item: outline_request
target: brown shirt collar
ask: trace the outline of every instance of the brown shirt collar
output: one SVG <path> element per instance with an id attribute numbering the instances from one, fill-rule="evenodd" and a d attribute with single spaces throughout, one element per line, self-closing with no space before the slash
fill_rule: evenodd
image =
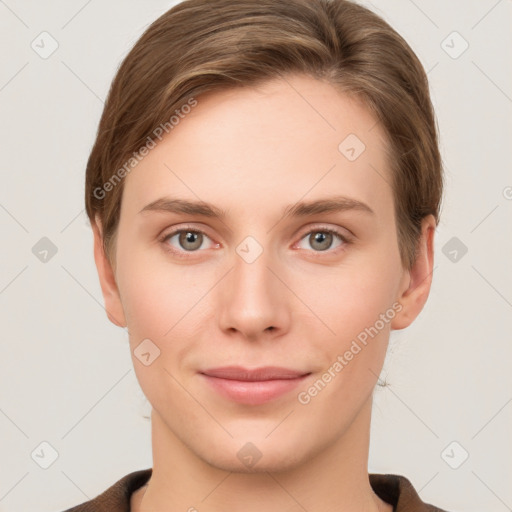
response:
<path id="1" fill-rule="evenodd" d="M 423 502 L 408 479 L 401 475 L 385 474 L 369 474 L 370 483 L 375 493 L 383 500 L 393 505 L 395 512 L 447 512 L 444 510 Z M 97 497 L 63 512 L 130 512 L 130 499 L 133 492 L 147 483 L 152 473 L 151 468 L 130 473 L 119 480 Z"/>

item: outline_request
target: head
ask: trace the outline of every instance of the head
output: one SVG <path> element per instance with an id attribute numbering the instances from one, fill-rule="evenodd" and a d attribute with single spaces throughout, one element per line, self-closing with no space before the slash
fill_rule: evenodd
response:
<path id="1" fill-rule="evenodd" d="M 343 0 L 241 0 L 185 0 L 160 17 L 147 29 L 124 60 L 112 84 L 87 166 L 86 209 L 95 235 L 95 257 L 108 316 L 116 325 L 128 327 L 135 372 L 144 392 L 163 425 L 195 453 L 214 465 L 231 469 L 241 464 L 235 454 L 249 440 L 266 456 L 259 466 L 298 463 L 339 439 L 369 402 L 382 366 L 391 330 L 407 328 L 423 308 L 430 290 L 434 231 L 438 221 L 442 189 L 442 174 L 435 119 L 424 69 L 410 47 L 384 20 L 362 6 Z M 201 371 L 230 364 L 247 367 L 286 366 L 310 375 L 295 392 L 257 406 L 235 403 L 214 392 L 202 379 Z M 283 407 L 297 410 L 272 436 L 267 435 L 283 417 Z M 143 364 L 136 354 L 139 346 L 149 348 L 151 364 Z"/>

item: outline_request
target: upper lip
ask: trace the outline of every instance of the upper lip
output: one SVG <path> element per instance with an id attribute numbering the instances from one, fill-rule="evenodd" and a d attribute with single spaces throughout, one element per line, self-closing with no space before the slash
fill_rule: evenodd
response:
<path id="1" fill-rule="evenodd" d="M 200 372 L 208 376 L 233 380 L 250 381 L 258 381 L 282 379 L 291 379 L 301 377 L 309 373 L 286 368 L 273 366 L 261 367 L 253 369 L 249 369 L 238 366 L 227 366 L 208 369 Z"/>

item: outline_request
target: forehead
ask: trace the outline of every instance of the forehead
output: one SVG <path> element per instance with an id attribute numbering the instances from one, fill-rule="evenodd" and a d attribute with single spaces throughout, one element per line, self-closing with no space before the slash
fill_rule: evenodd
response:
<path id="1" fill-rule="evenodd" d="M 227 206 L 260 209 L 265 196 L 269 207 L 273 202 L 280 207 L 303 198 L 310 199 L 335 192 L 369 203 L 389 203 L 392 199 L 391 180 L 387 167 L 385 135 L 377 121 L 361 101 L 342 94 L 330 84 L 303 76 L 291 76 L 264 83 L 256 87 L 244 87 L 208 93 L 196 97 L 197 105 L 181 116 L 170 132 L 143 158 L 126 178 L 123 202 L 135 212 L 162 196 L 168 194 L 202 200 Z"/>

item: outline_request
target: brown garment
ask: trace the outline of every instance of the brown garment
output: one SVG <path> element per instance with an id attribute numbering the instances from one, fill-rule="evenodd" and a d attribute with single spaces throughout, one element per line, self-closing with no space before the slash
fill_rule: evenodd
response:
<path id="1" fill-rule="evenodd" d="M 408 479 L 401 475 L 383 474 L 369 474 L 370 484 L 376 494 L 382 499 L 393 506 L 394 512 L 447 512 L 441 509 L 422 501 Z M 130 512 L 130 501 L 132 493 L 147 483 L 152 473 L 152 468 L 133 472 L 125 476 L 95 498 L 63 512 Z"/>

